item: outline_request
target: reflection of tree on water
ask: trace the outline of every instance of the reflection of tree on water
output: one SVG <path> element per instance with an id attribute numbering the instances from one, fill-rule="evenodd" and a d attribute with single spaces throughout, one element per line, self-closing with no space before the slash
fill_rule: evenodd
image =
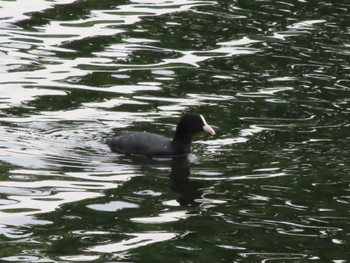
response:
<path id="1" fill-rule="evenodd" d="M 203 193 L 201 189 L 203 185 L 199 182 L 192 181 L 189 179 L 190 173 L 190 165 L 189 161 L 185 158 L 176 158 L 172 160 L 171 167 L 170 180 L 171 178 L 172 184 L 171 189 L 179 194 L 177 201 L 181 206 L 191 205 L 196 206 L 200 204 L 195 200 L 202 198 Z"/>

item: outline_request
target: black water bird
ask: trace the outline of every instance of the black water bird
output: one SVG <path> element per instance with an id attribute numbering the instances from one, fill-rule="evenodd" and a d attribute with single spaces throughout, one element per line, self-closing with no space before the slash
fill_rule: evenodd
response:
<path id="1" fill-rule="evenodd" d="M 177 125 L 174 137 L 171 139 L 161 135 L 147 132 L 124 131 L 117 134 L 106 142 L 113 152 L 129 155 L 139 155 L 149 157 L 175 157 L 184 156 L 191 152 L 191 145 L 193 136 L 200 132 L 204 131 L 212 135 L 216 134 L 212 127 L 208 125 L 204 117 L 201 115 L 193 113 L 187 113 L 181 117 L 181 118 Z"/>

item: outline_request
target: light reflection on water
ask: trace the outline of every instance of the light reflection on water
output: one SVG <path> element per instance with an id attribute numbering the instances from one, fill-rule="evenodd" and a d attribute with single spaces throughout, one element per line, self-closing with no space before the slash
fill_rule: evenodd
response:
<path id="1" fill-rule="evenodd" d="M 149 245 L 153 243 L 159 242 L 163 242 L 174 238 L 176 237 L 176 234 L 167 232 L 168 233 L 156 232 L 152 232 L 150 233 L 136 233 L 130 234 L 131 238 L 126 240 L 122 240 L 121 242 L 103 245 L 100 245 L 90 248 L 89 251 L 98 252 L 109 253 L 132 250 L 131 249 Z"/>
<path id="2" fill-rule="evenodd" d="M 146 257 L 155 262 L 161 258 L 173 259 L 176 252 L 176 262 L 191 259 L 199 262 L 240 261 L 285 261 L 306 260 L 339 261 L 346 259 L 348 224 L 349 185 L 348 144 L 349 83 L 347 74 L 349 47 L 346 36 L 349 4 L 344 1 L 312 5 L 306 1 L 267 3 L 196 1 L 133 1 L 117 3 L 106 1 L 36 1 L 35 5 L 23 0 L 1 2 L 0 49 L 0 228 L 2 247 L 0 257 L 4 261 L 48 262 L 57 261 L 137 261 Z M 187 110 L 200 111 L 217 132 L 217 137 L 198 136 L 194 144 L 194 155 L 187 160 L 154 160 L 127 158 L 111 153 L 104 142 L 117 129 L 149 130 L 171 136 L 178 118 Z"/>

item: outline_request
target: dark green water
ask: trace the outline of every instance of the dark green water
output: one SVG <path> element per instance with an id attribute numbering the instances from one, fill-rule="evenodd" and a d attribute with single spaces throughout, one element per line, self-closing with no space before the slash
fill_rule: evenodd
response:
<path id="1" fill-rule="evenodd" d="M 0 2 L 0 261 L 7 262 L 306 262 L 348 262 L 350 258 L 350 205 L 350 137 L 349 132 L 350 94 L 350 4 L 347 0 L 333 1 L 162 1 L 73 1 L 16 0 Z M 191 161 L 169 160 L 132 159 L 112 154 L 103 141 L 117 130 L 146 130 L 172 136 L 178 119 L 186 110 L 202 113 L 218 133 L 214 136 L 200 135 L 195 139 Z"/>

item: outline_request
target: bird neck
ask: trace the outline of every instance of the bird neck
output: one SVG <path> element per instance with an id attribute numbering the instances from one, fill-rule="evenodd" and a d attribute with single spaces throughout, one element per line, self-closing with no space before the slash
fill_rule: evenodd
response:
<path id="1" fill-rule="evenodd" d="M 181 132 L 182 131 L 177 129 L 175 135 L 173 139 L 173 144 L 181 144 L 185 146 L 190 146 L 192 141 L 193 135 L 187 133 Z"/>

